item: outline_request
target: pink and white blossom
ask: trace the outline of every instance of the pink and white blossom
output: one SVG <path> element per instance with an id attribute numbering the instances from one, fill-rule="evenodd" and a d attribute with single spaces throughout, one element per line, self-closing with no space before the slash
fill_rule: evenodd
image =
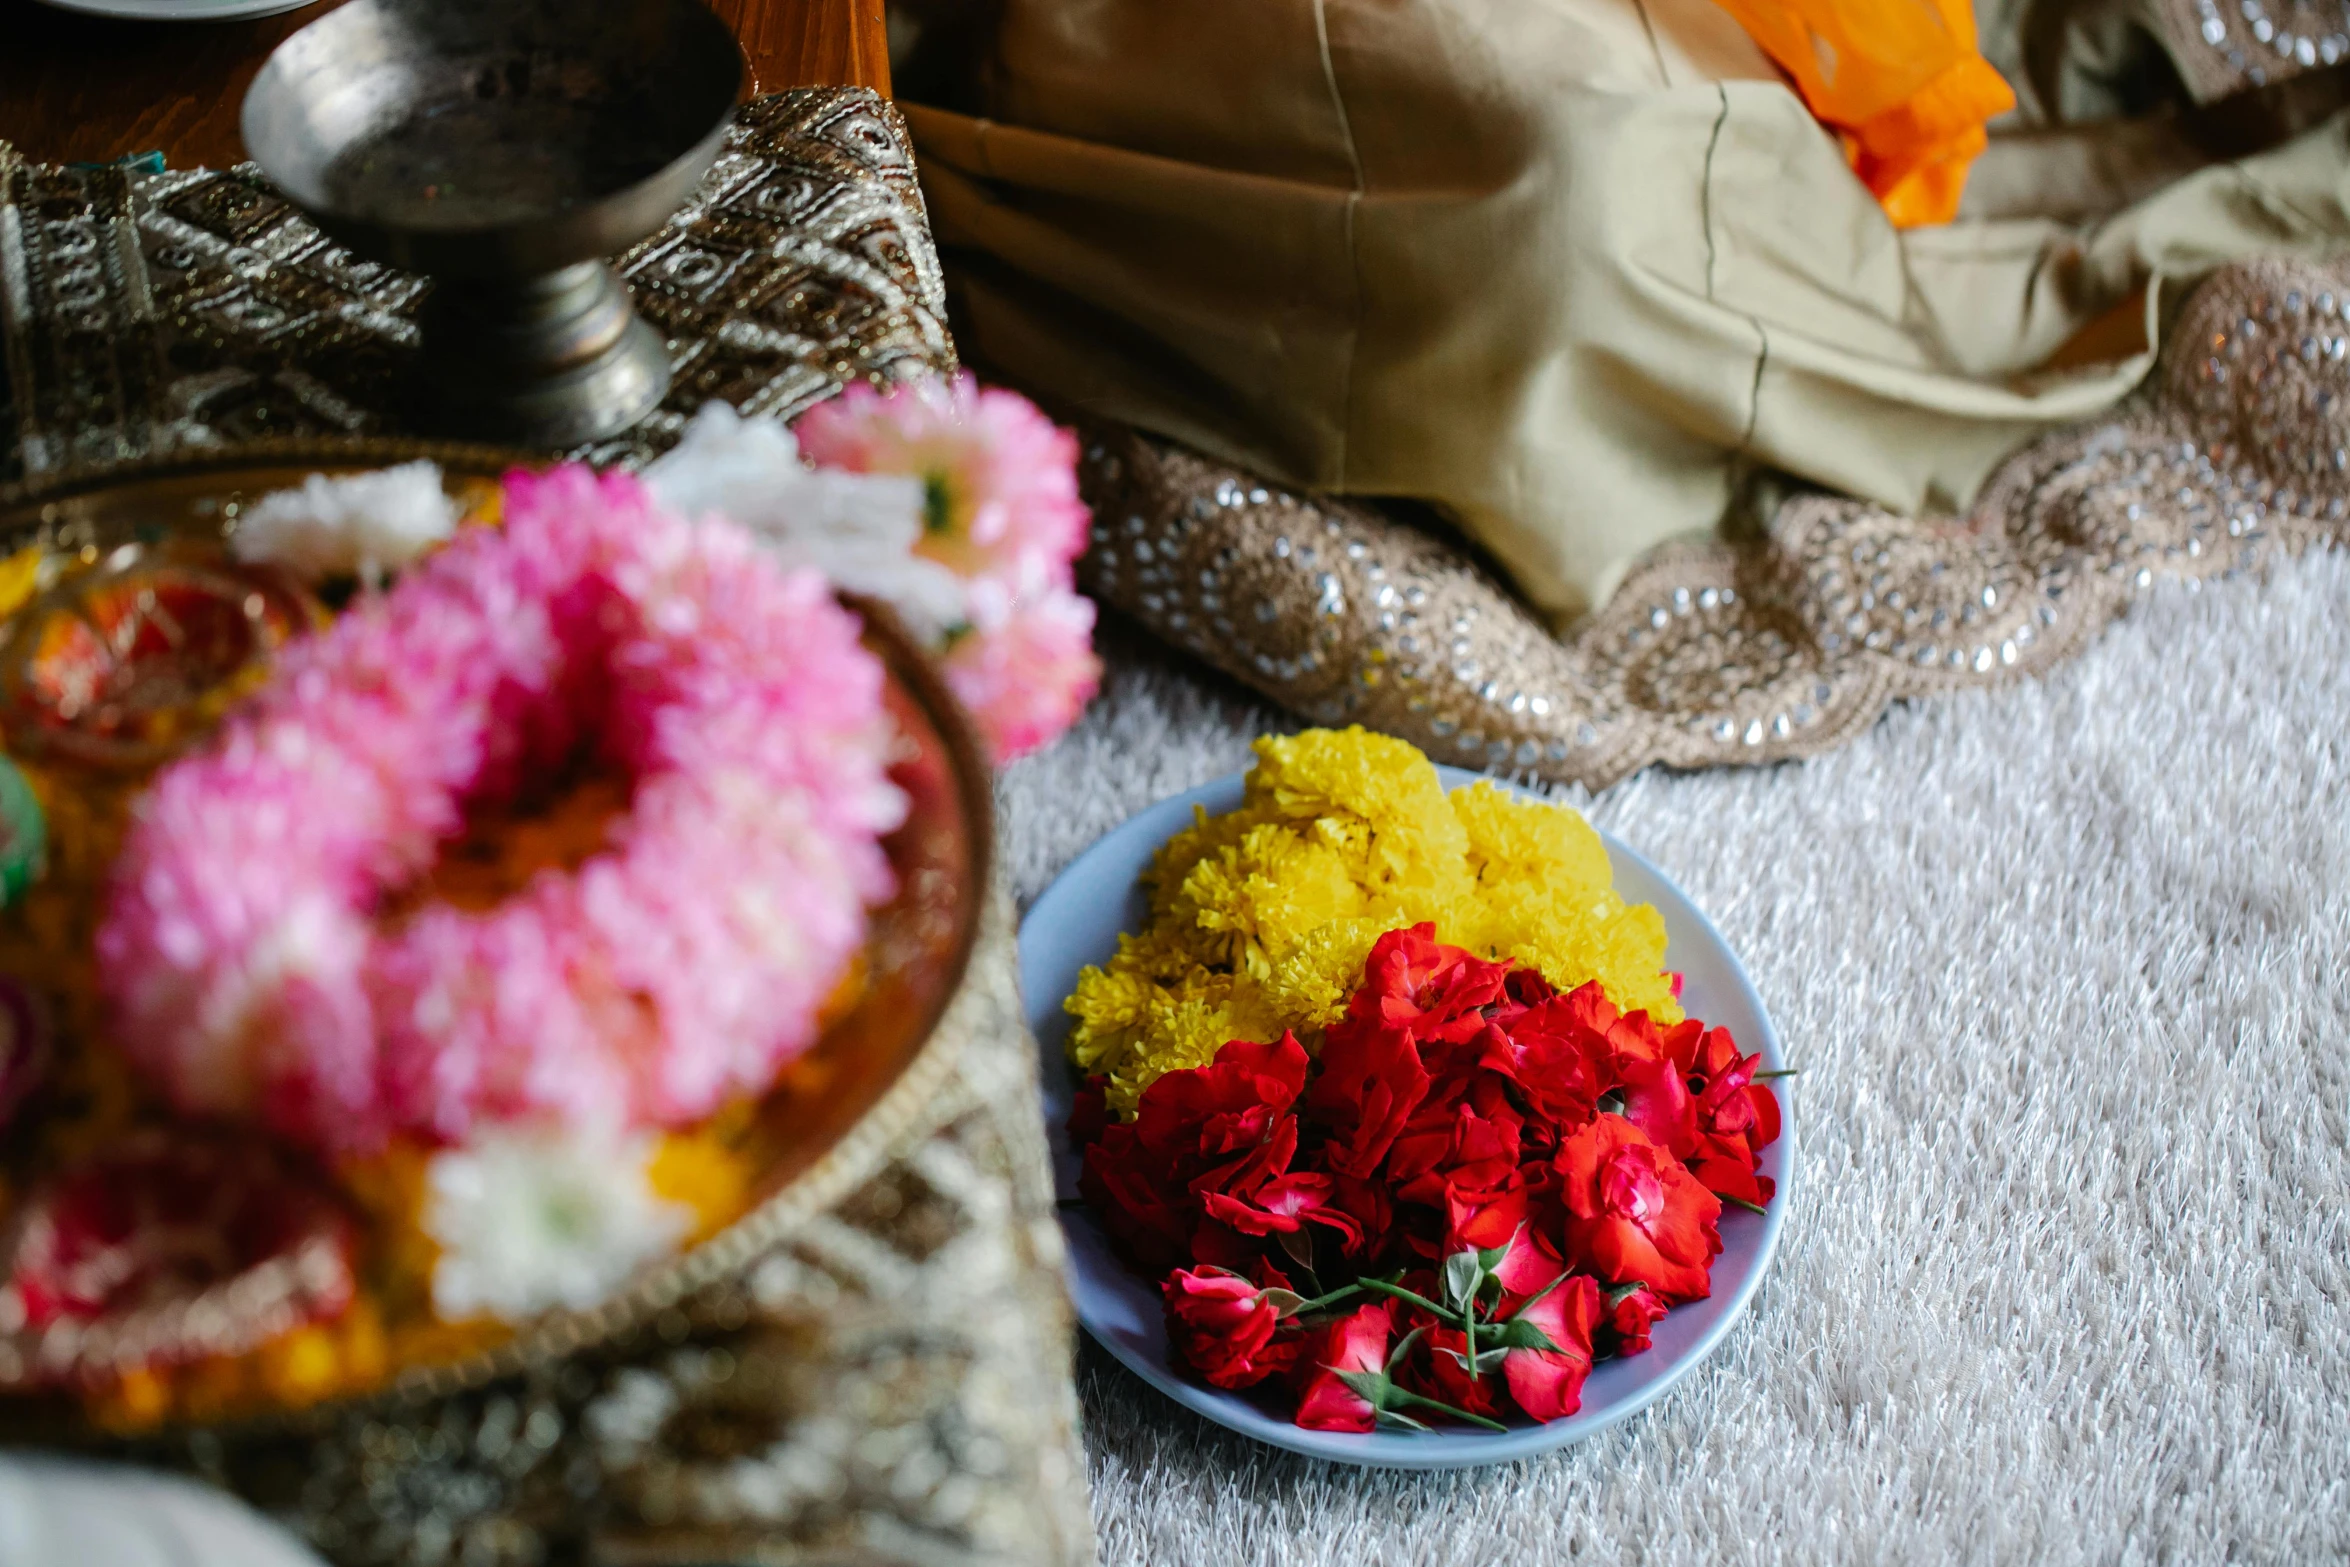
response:
<path id="1" fill-rule="evenodd" d="M 652 504 L 634 480 L 567 467 L 507 479 L 504 528 L 466 532 L 327 630 L 286 650 L 268 685 L 207 748 L 163 772 L 140 803 L 110 885 L 96 949 L 116 1039 L 184 1111 L 261 1117 L 291 1138 L 330 1150 L 369 1146 L 394 1130 L 459 1142 L 480 1123 L 530 1118 L 574 1126 L 681 1125 L 768 1081 L 813 1038 L 818 1008 L 864 936 L 864 908 L 892 891 L 880 840 L 904 808 L 888 777 L 882 670 L 818 573 L 779 568 L 733 523 L 681 520 Z M 545 872 L 503 905 L 476 913 L 433 901 L 395 924 L 376 910 L 428 869 L 472 802 L 498 799 L 584 751 L 633 779 L 633 801 L 604 848 L 571 873 Z"/>

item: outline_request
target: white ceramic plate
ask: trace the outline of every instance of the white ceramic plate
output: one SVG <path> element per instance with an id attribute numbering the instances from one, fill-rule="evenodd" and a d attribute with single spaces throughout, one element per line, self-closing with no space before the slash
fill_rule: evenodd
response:
<path id="1" fill-rule="evenodd" d="M 273 15 L 303 8 L 319 0 L 42 0 L 58 9 L 119 19 L 197 21 L 217 21 Z"/>
<path id="2" fill-rule="evenodd" d="M 1597 1364 L 1585 1384 L 1579 1413 L 1548 1424 L 1520 1423 L 1505 1434 L 1448 1428 L 1429 1432 L 1331 1433 L 1295 1427 L 1272 1394 L 1221 1391 L 1191 1381 L 1170 1359 L 1158 1289 L 1119 1264 L 1094 1213 L 1074 1201 L 1079 1165 L 1066 1133 L 1072 1086 L 1062 1053 L 1069 1020 L 1061 1006 L 1084 966 L 1108 961 L 1121 933 L 1139 929 L 1148 913 L 1137 879 L 1161 844 L 1191 822 L 1195 803 L 1219 814 L 1239 805 L 1244 777 L 1237 773 L 1164 801 L 1137 815 L 1084 851 L 1031 907 L 1020 933 L 1021 974 L 1029 1022 L 1043 1048 L 1045 1113 L 1079 1319 L 1088 1331 L 1134 1372 L 1178 1403 L 1245 1435 L 1301 1454 L 1348 1463 L 1411 1468 L 1445 1468 L 1507 1461 L 1567 1445 L 1622 1420 L 1660 1397 L 1714 1350 L 1748 1306 L 1775 1249 L 1797 1170 L 1797 1120 L 1788 1078 L 1776 1084 L 1784 1113 L 1782 1135 L 1764 1154 L 1761 1170 L 1778 1184 L 1767 1215 L 1725 1210 L 1709 1299 L 1678 1307 L 1654 1326 L 1650 1351 Z M 1765 1070 L 1786 1066 L 1775 1030 L 1735 955 L 1703 913 L 1645 858 L 1604 834 L 1619 894 L 1658 907 L 1668 929 L 1667 965 L 1684 973 L 1687 1013 L 1730 1029 L 1743 1051 L 1761 1051 Z M 1476 781 L 1478 775 L 1443 767 L 1448 787 Z"/>

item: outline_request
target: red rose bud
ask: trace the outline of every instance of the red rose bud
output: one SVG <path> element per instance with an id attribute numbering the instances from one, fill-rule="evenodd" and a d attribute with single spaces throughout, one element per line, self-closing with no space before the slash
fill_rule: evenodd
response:
<path id="1" fill-rule="evenodd" d="M 1624 1063 L 1620 1089 L 1624 1103 L 1623 1115 L 1656 1144 L 1685 1159 L 1696 1149 L 1698 1137 L 1696 1108 L 1681 1067 L 1668 1058 L 1635 1059 Z"/>
<path id="2" fill-rule="evenodd" d="M 1716 1194 L 1757 1206 L 1769 1203 L 1775 1184 L 1758 1174 L 1761 1151 L 1780 1136 L 1781 1116 L 1776 1096 L 1767 1084 L 1754 1082 L 1760 1055 L 1740 1055 L 1727 1029 L 1708 1031 L 1695 1057 L 1689 1078 L 1697 1093 L 1693 1105 L 1694 1145 L 1682 1154 L 1699 1181 Z"/>
<path id="3" fill-rule="evenodd" d="M 1344 1250 L 1350 1255 L 1360 1252 L 1364 1233 L 1352 1216 L 1331 1202 L 1335 1181 L 1328 1175 L 1300 1171 L 1268 1181 L 1251 1192 L 1237 1197 L 1214 1191 L 1203 1191 L 1200 1198 L 1205 1216 L 1246 1234 L 1258 1237 L 1297 1234 L 1305 1223 L 1320 1224 L 1337 1232 Z"/>
<path id="4" fill-rule="evenodd" d="M 1774 1194 L 1775 1182 L 1757 1173 L 1756 1157 L 1743 1139 L 1706 1138 L 1688 1158 L 1688 1168 L 1701 1185 L 1718 1196 L 1758 1208 L 1766 1206 Z"/>
<path id="5" fill-rule="evenodd" d="M 1171 1180 L 1168 1162 L 1145 1149 L 1132 1123 L 1111 1123 L 1096 1142 L 1085 1149 L 1079 1183 L 1080 1194 L 1102 1220 L 1105 1229 L 1120 1252 L 1145 1273 L 1157 1274 L 1185 1259 L 1196 1224 L 1196 1201 L 1179 1180 Z"/>
<path id="6" fill-rule="evenodd" d="M 1580 1392 L 1592 1366 L 1592 1332 L 1603 1311 L 1597 1283 L 1585 1274 L 1569 1277 L 1519 1310 L 1496 1334 L 1507 1350 L 1501 1368 L 1512 1397 L 1529 1417 L 1545 1423 L 1574 1413 L 1580 1408 Z"/>
<path id="7" fill-rule="evenodd" d="M 1521 1118 L 1497 1087 L 1491 1095 L 1480 1093 L 1445 1106 L 1426 1104 L 1397 1140 L 1387 1162 L 1387 1175 L 1399 1200 L 1441 1208 L 1450 1189 L 1497 1192 L 1518 1184 Z"/>
<path id="8" fill-rule="evenodd" d="M 1084 1149 L 1097 1141 L 1110 1123 L 1105 1094 L 1105 1078 L 1095 1077 L 1086 1080 L 1074 1093 L 1068 1128 L 1073 1148 Z"/>
<path id="9" fill-rule="evenodd" d="M 1457 1043 L 1472 1037 L 1484 1026 L 1483 1008 L 1502 999 L 1509 964 L 1481 961 L 1465 950 L 1435 942 L 1433 924 L 1425 923 L 1381 935 L 1366 960 L 1364 983 L 1350 1001 L 1347 1021 L 1409 1030 L 1418 1040 Z"/>
<path id="10" fill-rule="evenodd" d="M 1608 1069 L 1612 1083 L 1612 1058 L 1606 1034 L 1618 1017 L 1597 981 L 1530 1007 L 1507 1021 L 1506 1038 L 1516 1066 L 1510 1074 L 1537 1121 L 1567 1132 L 1587 1123 L 1595 1112 L 1595 1102 L 1604 1088 L 1602 1068 Z"/>
<path id="11" fill-rule="evenodd" d="M 1392 1325 L 1391 1304 L 1384 1300 L 1357 1310 L 1328 1324 L 1300 1361 L 1301 1386 L 1294 1421 L 1300 1428 L 1368 1433 L 1377 1424 L 1377 1411 L 1371 1400 L 1346 1382 L 1346 1375 L 1379 1374 L 1384 1368 Z"/>
<path id="12" fill-rule="evenodd" d="M 1447 1227 L 1442 1253 L 1449 1256 L 1464 1249 L 1483 1251 L 1509 1247 L 1525 1227 L 1529 1210 L 1529 1193 L 1521 1186 L 1515 1185 L 1498 1192 L 1461 1193 L 1449 1186 L 1446 1191 Z M 1518 1174 L 1513 1170 L 1510 1177 L 1515 1183 Z"/>
<path id="13" fill-rule="evenodd" d="M 1205 1268 L 1172 1272 L 1162 1286 L 1168 1337 L 1177 1354 L 1213 1386 L 1228 1389 L 1244 1388 L 1290 1368 L 1306 1346 L 1303 1335 L 1280 1335 L 1281 1312 L 1261 1288 L 1244 1278 L 1220 1269 Z"/>
<path id="14" fill-rule="evenodd" d="M 1297 1122 L 1286 1112 L 1304 1083 L 1308 1057 L 1291 1035 L 1271 1043 L 1229 1041 L 1210 1066 L 1166 1073 L 1143 1092 L 1134 1123 L 1109 1123 L 1085 1151 L 1079 1191 L 1101 1214 L 1114 1244 L 1144 1271 L 1156 1275 L 1185 1261 L 1244 1261 L 1250 1244 L 1204 1220 L 1200 1191 L 1246 1194 L 1283 1175 L 1297 1146 Z"/>
<path id="15" fill-rule="evenodd" d="M 1380 1024 L 1357 1024 L 1350 1018 L 1328 1029 L 1319 1061 L 1320 1070 L 1304 1104 L 1305 1113 L 1331 1131 L 1326 1157 L 1333 1174 L 1369 1180 L 1428 1091 L 1429 1078 L 1410 1032 Z"/>
<path id="16" fill-rule="evenodd" d="M 1498 1392 L 1486 1376 L 1473 1374 L 1466 1363 L 1466 1337 L 1457 1329 L 1432 1324 L 1408 1364 L 1411 1391 L 1479 1416 L 1496 1417 L 1502 1413 Z M 1492 1345 L 1490 1339 L 1481 1339 L 1479 1360 L 1484 1363 Z"/>
<path id="17" fill-rule="evenodd" d="M 1666 1315 L 1669 1306 L 1642 1282 L 1605 1291 L 1606 1315 L 1595 1343 L 1602 1353 L 1623 1356 L 1646 1351 L 1651 1345 L 1651 1327 Z"/>
<path id="18" fill-rule="evenodd" d="M 1143 1092 L 1135 1124 L 1146 1146 L 1163 1155 L 1213 1160 L 1254 1148 L 1287 1112 L 1304 1085 L 1309 1058 L 1291 1033 L 1270 1044 L 1235 1039 L 1223 1046 L 1210 1066 L 1167 1072 Z"/>
<path id="19" fill-rule="evenodd" d="M 1565 1227 L 1566 1254 L 1615 1284 L 1643 1280 L 1670 1302 L 1701 1299 L 1710 1293 L 1709 1262 L 1722 1249 L 1717 1227 L 1722 1204 L 1673 1157 L 1622 1116 L 1602 1115 L 1562 1144 L 1554 1162 L 1568 1214 Z"/>

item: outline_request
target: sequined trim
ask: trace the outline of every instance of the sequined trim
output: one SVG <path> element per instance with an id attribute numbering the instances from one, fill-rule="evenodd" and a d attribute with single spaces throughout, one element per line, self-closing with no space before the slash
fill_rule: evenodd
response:
<path id="1" fill-rule="evenodd" d="M 2316 68 L 2333 66 L 2350 58 L 2350 0 L 2163 0 L 2159 10 L 2172 41 L 2173 54 L 2195 98 L 2206 103 L 2240 90 L 2280 83 Z"/>
<path id="2" fill-rule="evenodd" d="M 1440 760 L 1598 789 L 1642 767 L 1765 762 L 1815 753 L 1850 740 L 1895 700 L 2035 674 L 2064 659 L 2155 580 L 2206 579 L 2342 536 L 2350 479 L 2350 268 L 2262 262 L 2223 271 L 2194 293 L 2149 386 L 2110 417 L 2056 432 L 2016 454 L 1994 476 L 1969 517 L 1909 519 L 1849 500 L 1811 496 L 1784 505 L 1766 541 L 1672 546 L 1646 557 L 1602 609 L 1560 640 L 1457 550 L 1370 507 L 1286 492 L 1156 439 L 1097 430 L 1087 444 L 1086 488 L 1096 510 L 1092 549 L 1080 564 L 1089 589 L 1166 637 L 1317 723 L 1359 722 L 1410 738 Z"/>

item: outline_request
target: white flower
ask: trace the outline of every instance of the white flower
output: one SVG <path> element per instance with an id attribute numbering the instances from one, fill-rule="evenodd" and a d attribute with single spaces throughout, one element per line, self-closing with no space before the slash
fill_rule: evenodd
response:
<path id="1" fill-rule="evenodd" d="M 671 511 L 691 517 L 714 511 L 753 531 L 785 565 L 813 566 L 842 588 L 888 601 L 916 634 L 935 640 L 966 619 L 963 581 L 946 566 L 914 553 L 923 529 L 924 488 L 918 476 L 854 474 L 806 467 L 790 430 L 773 417 L 745 418 L 725 402 L 711 401 L 693 417 L 676 447 L 644 469 L 642 478 L 655 498 Z"/>
<path id="2" fill-rule="evenodd" d="M 422 1228 L 441 1248 L 432 1279 L 435 1310 L 443 1319 L 458 1320 L 484 1313 L 512 1322 L 552 1307 L 588 1308 L 603 1301 L 643 1263 L 671 1252 L 692 1228 L 693 1210 L 658 1198 L 646 1176 L 655 1141 L 651 1135 L 601 1136 L 537 1127 L 487 1128 L 468 1145 L 438 1153 L 428 1166 Z"/>
<path id="3" fill-rule="evenodd" d="M 300 488 L 271 493 L 244 511 L 230 540 L 231 552 L 242 562 L 275 564 L 311 581 L 338 574 L 356 574 L 370 581 L 405 567 L 454 534 L 459 508 L 444 491 L 439 467 L 423 460 L 339 478 L 313 473 Z"/>

